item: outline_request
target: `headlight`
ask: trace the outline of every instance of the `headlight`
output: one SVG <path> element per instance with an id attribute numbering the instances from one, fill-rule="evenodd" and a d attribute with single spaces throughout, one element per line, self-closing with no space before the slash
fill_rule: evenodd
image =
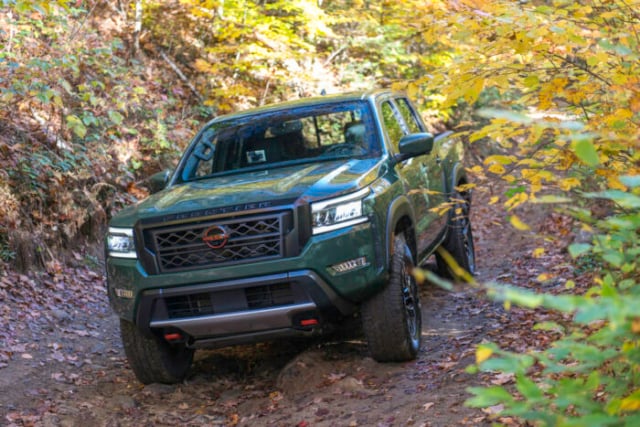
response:
<path id="1" fill-rule="evenodd" d="M 354 193 L 321 202 L 312 203 L 312 220 L 313 234 L 318 234 L 361 223 L 366 222 L 368 218 L 363 213 L 363 199 L 371 192 L 367 187 Z"/>
<path id="2" fill-rule="evenodd" d="M 123 228 L 109 227 L 107 237 L 107 248 L 109 256 L 121 258 L 135 258 L 137 257 L 134 243 L 133 230 L 129 228 Z"/>

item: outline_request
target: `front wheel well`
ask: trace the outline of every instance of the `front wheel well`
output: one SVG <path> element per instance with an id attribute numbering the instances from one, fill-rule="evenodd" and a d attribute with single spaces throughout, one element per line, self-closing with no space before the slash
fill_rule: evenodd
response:
<path id="1" fill-rule="evenodd" d="M 449 206 L 448 213 L 449 221 L 451 221 L 453 214 L 453 207 L 461 198 L 467 206 L 471 207 L 472 195 L 472 189 L 466 184 L 469 184 L 468 180 L 463 176 L 459 176 L 452 186 L 450 192 L 448 192 L 447 197 L 447 205 Z"/>
<path id="2" fill-rule="evenodd" d="M 394 229 L 394 237 L 402 233 L 405 237 L 406 242 L 410 249 L 415 260 L 416 259 L 417 253 L 417 244 L 414 231 L 413 224 L 411 220 L 408 216 L 402 216 L 396 223 Z M 393 236 L 389 237 L 393 238 Z"/>
<path id="3" fill-rule="evenodd" d="M 458 192 L 465 200 L 469 205 L 471 204 L 471 200 L 472 192 L 470 188 L 465 188 L 469 183 L 466 178 L 462 177 L 457 182 L 455 188 L 454 186 L 454 191 Z"/>

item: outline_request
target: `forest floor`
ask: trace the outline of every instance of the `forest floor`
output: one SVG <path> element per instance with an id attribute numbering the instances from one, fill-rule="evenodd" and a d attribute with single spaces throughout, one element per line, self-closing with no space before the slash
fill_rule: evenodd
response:
<path id="1" fill-rule="evenodd" d="M 0 426 L 137 426 L 141 425 L 222 426 L 427 426 L 490 425 L 495 408 L 480 410 L 463 406 L 471 386 L 511 383 L 511 376 L 496 373 L 468 374 L 464 369 L 475 362 L 475 345 L 488 340 L 519 352 L 544 347 L 551 339 L 545 332 L 532 329 L 536 322 L 545 320 L 554 313 L 506 308 L 487 299 L 481 290 L 460 284 L 451 292 L 429 285 L 422 290 L 423 322 L 423 345 L 415 362 L 379 365 L 368 356 L 366 343 L 359 337 L 314 341 L 304 345 L 281 342 L 196 352 L 196 360 L 187 381 L 179 385 L 141 385 L 129 368 L 119 339 L 118 320 L 109 309 L 100 258 L 78 252 L 70 265 L 51 264 L 46 272 L 21 275 L 5 270 L 0 277 Z M 511 227 L 501 204 L 490 205 L 490 196 L 504 192 L 498 183 L 484 185 L 474 195 L 472 212 L 479 282 L 500 282 L 552 292 L 563 292 L 568 279 L 576 280 L 576 272 L 565 251 L 574 233 L 569 220 L 539 206 L 529 206 L 518 210 L 518 216 L 532 228 L 524 233 Z M 503 424 L 518 424 L 513 420 L 502 418 Z"/>

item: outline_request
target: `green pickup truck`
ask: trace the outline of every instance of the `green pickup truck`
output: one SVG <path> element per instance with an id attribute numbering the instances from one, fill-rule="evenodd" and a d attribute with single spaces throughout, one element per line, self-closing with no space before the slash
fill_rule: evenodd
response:
<path id="1" fill-rule="evenodd" d="M 463 164 L 463 145 L 449 133 L 431 136 L 409 99 L 402 93 L 379 90 L 302 99 L 219 117 L 206 124 L 189 145 L 174 172 L 155 175 L 150 181 L 154 194 L 112 218 L 106 238 L 106 270 L 110 303 L 119 317 L 125 353 L 138 379 L 144 383 L 177 383 L 184 379 L 191 365 L 195 349 L 227 346 L 288 337 L 322 334 L 349 318 L 360 317 L 371 356 L 379 362 L 412 360 L 421 344 L 421 307 L 412 269 L 422 264 L 441 246 L 471 275 L 476 267 L 469 213 L 471 197 Z M 444 275 L 451 270 L 438 252 L 435 256 Z"/>

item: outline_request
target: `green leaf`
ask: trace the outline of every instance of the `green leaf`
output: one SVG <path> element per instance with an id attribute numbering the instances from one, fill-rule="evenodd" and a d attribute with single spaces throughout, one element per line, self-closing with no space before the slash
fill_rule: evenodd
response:
<path id="1" fill-rule="evenodd" d="M 620 176 L 619 179 L 625 186 L 633 188 L 640 186 L 640 175 L 630 176 L 632 175 L 627 175 L 625 176 Z"/>
<path id="2" fill-rule="evenodd" d="M 533 330 L 541 330 L 552 331 L 562 333 L 564 333 L 565 328 L 561 325 L 555 322 L 551 321 L 543 321 L 545 322 L 541 322 L 534 325 Z"/>
<path id="3" fill-rule="evenodd" d="M 585 301 L 578 310 L 574 319 L 577 323 L 587 324 L 594 321 L 599 320 L 603 320 L 607 319 L 609 310 L 607 306 L 602 304 L 596 303 L 592 301 Z"/>
<path id="4" fill-rule="evenodd" d="M 570 254 L 572 258 L 577 258 L 591 251 L 592 247 L 592 245 L 587 243 L 573 243 L 575 244 L 571 244 L 568 248 L 569 254 Z"/>
<path id="5" fill-rule="evenodd" d="M 598 43 L 604 50 L 612 51 L 621 56 L 631 55 L 633 52 L 629 47 L 619 44 L 615 44 L 606 39 L 601 39 Z"/>
<path id="6" fill-rule="evenodd" d="M 624 262 L 624 255 L 616 251 L 610 250 L 605 252 L 602 256 L 604 260 L 616 267 L 620 267 Z"/>
<path id="7" fill-rule="evenodd" d="M 59 81 L 60 84 L 65 90 L 68 94 L 73 95 L 74 93 L 72 86 L 66 79 L 62 78 Z"/>
<path id="8" fill-rule="evenodd" d="M 465 401 L 465 406 L 476 407 L 484 407 L 496 405 L 500 403 L 509 403 L 514 400 L 510 393 L 502 387 L 498 386 L 493 386 L 485 388 L 477 387 L 471 387 L 467 389 L 468 392 L 475 395 L 475 396 Z"/>
<path id="9" fill-rule="evenodd" d="M 601 383 L 600 375 L 598 371 L 594 371 L 587 377 L 586 388 L 587 388 L 594 391 L 598 388 Z"/>
<path id="10" fill-rule="evenodd" d="M 544 306 L 548 308 L 554 309 L 563 312 L 571 312 L 575 310 L 580 304 L 580 297 L 575 296 L 571 295 L 556 295 L 548 294 L 544 296 Z"/>
<path id="11" fill-rule="evenodd" d="M 441 287 L 441 288 L 449 291 L 453 290 L 453 286 L 451 282 L 430 271 L 425 269 L 421 271 L 424 276 L 424 280 L 437 286 Z"/>
<path id="12" fill-rule="evenodd" d="M 504 357 L 493 357 L 485 361 L 480 365 L 480 369 L 485 372 L 490 371 L 497 371 L 516 374 L 524 374 L 529 367 L 533 365 L 534 361 L 533 357 L 526 355 L 515 355 L 507 353 Z"/>
<path id="13" fill-rule="evenodd" d="M 611 217 L 608 218 L 601 224 L 606 226 L 612 230 L 625 230 L 634 231 L 639 228 L 639 217 L 631 215 L 622 217 L 621 216 Z"/>
<path id="14" fill-rule="evenodd" d="M 578 139 L 573 145 L 573 149 L 576 155 L 581 161 L 590 166 L 597 166 L 599 162 L 598 154 L 593 144 L 590 140 L 586 139 Z"/>
<path id="15" fill-rule="evenodd" d="M 618 190 L 608 190 L 600 192 L 592 193 L 585 193 L 585 197 L 590 198 L 602 198 L 611 200 L 620 205 L 624 208 L 633 209 L 640 208 L 640 196 L 626 192 Z"/>
<path id="16" fill-rule="evenodd" d="M 543 304 L 544 299 L 543 295 L 538 294 L 531 292 L 512 288 L 506 290 L 503 295 L 504 300 L 509 301 L 513 303 L 523 307 L 534 308 L 538 307 Z"/>
<path id="17" fill-rule="evenodd" d="M 80 138 L 84 138 L 86 136 L 87 130 L 85 126 L 82 122 L 77 116 L 73 115 L 67 115 L 66 119 L 68 127 Z"/>
<path id="18" fill-rule="evenodd" d="M 524 81 L 525 86 L 526 86 L 531 89 L 538 88 L 540 84 L 540 81 L 538 76 L 534 74 L 530 74 L 532 75 L 527 76 Z"/>
<path id="19" fill-rule="evenodd" d="M 116 125 L 119 125 L 123 123 L 124 117 L 118 112 L 113 110 L 109 110 L 108 112 L 108 116 L 111 121 Z"/>
<path id="20" fill-rule="evenodd" d="M 516 379 L 516 387 L 521 394 L 528 400 L 537 400 L 543 397 L 544 395 L 539 387 L 533 381 L 526 377 L 518 375 Z"/>

